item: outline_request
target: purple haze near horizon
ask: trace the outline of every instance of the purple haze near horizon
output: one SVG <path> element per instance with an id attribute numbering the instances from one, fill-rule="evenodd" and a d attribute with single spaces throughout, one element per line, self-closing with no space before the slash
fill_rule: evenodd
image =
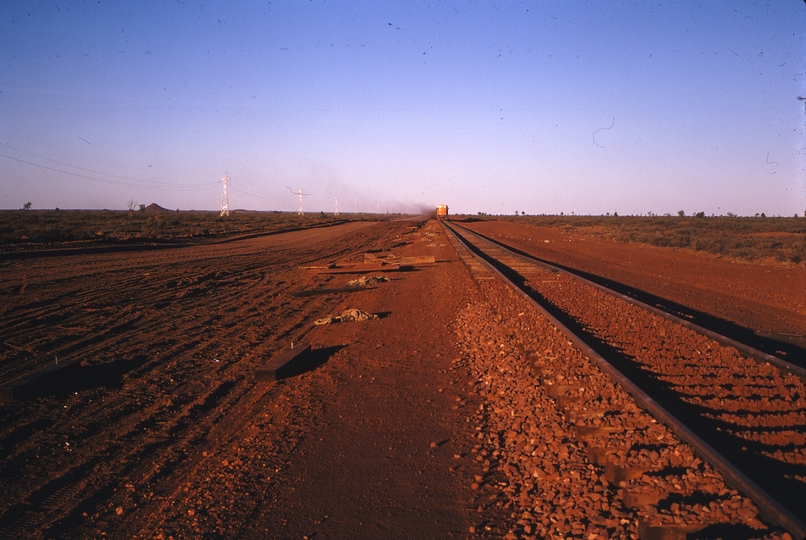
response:
<path id="1" fill-rule="evenodd" d="M 453 212 L 619 214 L 673 213 L 803 215 L 806 205 L 806 102 L 797 99 L 806 95 L 806 6 L 802 0 L 771 2 L 469 2 L 393 3 L 332 1 L 288 2 L 114 2 L 4 2 L 0 12 L 0 208 L 16 209 L 31 200 L 34 208 L 126 208 L 128 201 L 184 209 L 219 209 L 223 174 L 230 175 L 229 208 L 295 211 L 299 200 L 291 191 L 305 190 L 305 211 L 342 211 L 416 211 L 446 202 Z"/>

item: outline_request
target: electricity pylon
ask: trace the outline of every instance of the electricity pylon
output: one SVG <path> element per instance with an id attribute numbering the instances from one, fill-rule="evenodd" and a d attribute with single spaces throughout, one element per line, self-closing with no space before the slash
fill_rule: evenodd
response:
<path id="1" fill-rule="evenodd" d="M 229 178 L 226 173 L 222 179 L 223 187 L 221 207 L 220 213 L 220 217 L 229 216 L 228 195 L 228 186 Z"/>
<path id="2" fill-rule="evenodd" d="M 297 195 L 299 195 L 299 200 L 298 215 L 304 215 L 303 204 L 303 196 L 308 196 L 312 194 L 308 193 L 304 193 L 301 187 L 298 192 L 293 191 L 290 187 L 286 187 L 293 193 Z"/>

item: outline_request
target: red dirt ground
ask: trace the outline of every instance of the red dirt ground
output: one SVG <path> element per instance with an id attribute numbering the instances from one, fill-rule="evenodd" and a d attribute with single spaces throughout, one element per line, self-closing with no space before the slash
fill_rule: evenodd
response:
<path id="1" fill-rule="evenodd" d="M 494 506 L 477 513 L 478 501 L 470 486 L 477 471 L 468 456 L 474 443 L 470 419 L 478 397 L 469 391 L 470 371 L 452 367 L 458 353 L 448 329 L 459 311 L 480 294 L 460 261 L 434 225 L 412 232 L 412 221 L 352 224 L 228 243 L 168 250 L 0 261 L 0 294 L 6 298 L 0 313 L 0 383 L 54 360 L 81 359 L 79 370 L 33 386 L 22 399 L 1 405 L 0 537 L 223 538 L 464 538 L 471 525 L 504 521 Z M 511 236 L 538 255 L 604 275 L 756 328 L 805 333 L 804 270 L 736 264 L 649 247 L 587 241 L 575 236 L 493 222 L 474 225 L 483 232 Z M 322 266 L 337 260 L 360 261 L 369 249 L 393 250 L 397 255 L 435 255 L 438 263 L 388 275 L 392 281 L 349 294 L 294 297 L 289 293 L 305 289 L 342 287 L 355 276 L 323 275 L 301 267 Z M 300 338 L 311 343 L 316 351 L 300 374 L 278 382 L 255 383 L 253 370 Z M 313 320 L 353 307 L 382 315 L 376 320 L 311 327 Z M 492 526 L 487 534 L 500 537 L 500 530 Z"/>

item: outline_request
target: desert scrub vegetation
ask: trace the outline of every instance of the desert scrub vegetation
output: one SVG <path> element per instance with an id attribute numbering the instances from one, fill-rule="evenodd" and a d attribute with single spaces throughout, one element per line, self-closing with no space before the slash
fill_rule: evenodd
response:
<path id="1" fill-rule="evenodd" d="M 310 213 L 300 216 L 295 213 L 236 211 L 225 217 L 219 217 L 219 212 L 193 211 L 161 211 L 57 210 L 12 210 L 0 211 L 0 250 L 11 251 L 23 249 L 37 249 L 59 245 L 85 245 L 127 243 L 180 242 L 199 241 L 287 228 L 313 226 L 350 220 L 373 220 L 379 217 L 366 214 L 347 214 L 335 218 L 332 214 Z"/>
<path id="2" fill-rule="evenodd" d="M 806 262 L 806 218 L 758 217 L 748 217 L 654 216 L 650 217 L 636 216 L 524 216 L 499 218 L 545 227 L 554 227 L 567 232 L 577 232 L 618 242 L 642 243 L 667 248 L 688 249 L 712 254 L 718 256 L 751 261 L 770 260 L 794 263 Z"/>

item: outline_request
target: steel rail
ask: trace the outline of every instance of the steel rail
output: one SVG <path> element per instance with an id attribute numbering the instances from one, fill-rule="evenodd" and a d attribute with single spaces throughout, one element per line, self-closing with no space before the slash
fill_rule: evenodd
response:
<path id="1" fill-rule="evenodd" d="M 806 369 L 773 355 L 763 352 L 748 345 L 713 331 L 655 306 L 650 305 L 590 280 L 580 275 L 530 255 L 517 251 L 501 242 L 457 224 L 453 223 L 451 225 L 460 228 L 468 233 L 483 239 L 495 245 L 512 256 L 524 261 L 570 276 L 603 292 L 616 297 L 688 328 L 698 333 L 705 335 L 726 346 L 733 347 L 755 360 L 761 362 L 769 362 L 781 370 L 799 377 L 806 383 Z"/>
<path id="2" fill-rule="evenodd" d="M 742 492 L 756 503 L 760 514 L 770 522 L 783 528 L 797 538 L 806 539 L 806 524 L 749 478 L 730 462 L 600 355 L 579 336 L 573 332 L 550 313 L 524 290 L 507 277 L 486 259 L 473 252 L 472 243 L 454 230 L 455 224 L 448 224 L 441 220 L 444 229 L 451 232 L 454 236 L 476 259 L 533 306 L 572 341 L 578 348 L 598 365 L 601 370 L 609 375 L 625 389 L 636 401 L 639 405 L 650 413 L 654 418 L 668 427 L 682 440 L 692 446 L 696 453 L 722 474 L 727 485 Z M 490 242 L 520 259 L 528 259 L 512 252 L 495 242 Z M 485 240 L 483 236 L 462 227 L 467 232 Z"/>

